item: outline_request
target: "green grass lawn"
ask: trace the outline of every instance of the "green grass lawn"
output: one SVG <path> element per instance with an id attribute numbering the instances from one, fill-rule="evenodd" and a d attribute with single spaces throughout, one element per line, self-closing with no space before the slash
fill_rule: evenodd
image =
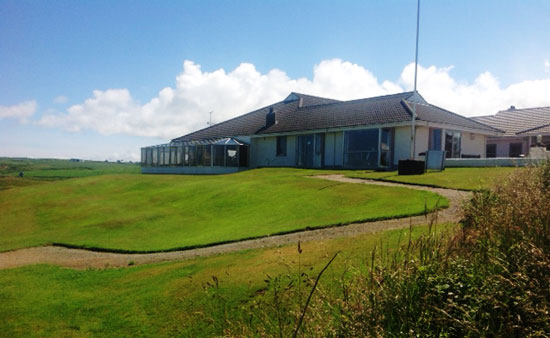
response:
<path id="1" fill-rule="evenodd" d="M 426 205 L 431 210 L 439 200 L 439 206 L 446 206 L 448 202 L 435 194 L 411 189 L 347 184 L 305 177 L 315 171 L 292 169 L 258 169 L 230 175 L 206 176 L 162 175 L 106 175 L 64 180 L 0 191 L 0 251 L 52 243 L 61 243 L 80 246 L 135 251 L 154 251 L 196 246 L 292 231 L 358 221 L 397 217 L 423 213 Z"/>
<path id="2" fill-rule="evenodd" d="M 334 289 L 338 290 L 338 282 L 349 267 L 363 266 L 369 261 L 372 250 L 376 247 L 393 248 L 407 241 L 408 229 L 359 235 L 352 237 L 302 243 L 303 253 L 299 256 L 295 245 L 239 252 L 178 262 L 154 264 L 116 269 L 94 270 L 74 270 L 52 266 L 38 265 L 0 271 L 0 335 L 8 337 L 30 337 L 34 336 L 69 337 L 108 336 L 114 337 L 163 336 L 206 337 L 223 335 L 222 329 L 225 325 L 218 312 L 228 311 L 230 317 L 237 318 L 244 316 L 245 308 L 265 285 L 264 279 L 281 275 L 298 275 L 298 260 L 302 271 L 313 277 L 335 252 L 340 251 L 339 255 L 323 277 L 321 283 L 335 283 Z M 219 280 L 219 293 L 213 297 L 204 290 L 207 283 L 213 283 L 213 275 Z M 411 237 L 416 238 L 426 231 L 426 227 L 416 227 Z"/>
<path id="3" fill-rule="evenodd" d="M 516 168 L 508 167 L 482 167 L 480 168 L 447 168 L 443 171 L 431 171 L 422 175 L 397 175 L 397 171 L 389 172 L 361 171 L 347 172 L 345 175 L 349 177 L 358 178 L 377 179 L 381 180 L 424 185 L 465 190 L 476 190 L 489 188 L 492 184 L 507 177 Z"/>

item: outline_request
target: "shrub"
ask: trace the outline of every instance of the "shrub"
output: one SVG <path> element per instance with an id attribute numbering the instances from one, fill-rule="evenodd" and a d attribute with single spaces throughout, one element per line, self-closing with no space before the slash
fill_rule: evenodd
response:
<path id="1" fill-rule="evenodd" d="M 299 331 L 304 336 L 354 337 L 363 336 L 412 336 L 433 337 L 437 336 L 468 337 L 488 336 L 509 337 L 550 336 L 550 164 L 546 163 L 540 166 L 514 172 L 510 177 L 490 190 L 475 192 L 471 200 L 463 207 L 464 218 L 460 226 L 449 233 L 431 231 L 417 240 L 408 242 L 396 251 L 373 250 L 367 271 L 355 267 L 338 281 L 331 281 L 318 286 Z M 248 303 L 246 321 L 234 320 L 224 332 L 229 335 L 250 336 L 290 336 L 304 307 L 303 296 L 294 285 L 300 280 L 310 291 L 313 285 L 311 276 L 299 274 L 267 279 L 265 288 Z M 435 226 L 436 213 L 429 227 Z"/>

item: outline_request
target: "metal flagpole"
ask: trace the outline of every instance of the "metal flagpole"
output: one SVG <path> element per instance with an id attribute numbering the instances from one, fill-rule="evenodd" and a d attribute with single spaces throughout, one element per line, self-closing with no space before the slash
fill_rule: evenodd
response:
<path id="1" fill-rule="evenodd" d="M 410 159 L 415 160 L 415 132 L 416 109 L 417 79 L 418 55 L 419 31 L 419 22 L 420 4 L 420 0 L 418 0 L 417 7 L 417 16 L 416 39 L 415 63 L 414 82 L 414 87 L 413 94 L 414 98 L 412 111 L 411 132 L 411 140 L 410 155 Z"/>

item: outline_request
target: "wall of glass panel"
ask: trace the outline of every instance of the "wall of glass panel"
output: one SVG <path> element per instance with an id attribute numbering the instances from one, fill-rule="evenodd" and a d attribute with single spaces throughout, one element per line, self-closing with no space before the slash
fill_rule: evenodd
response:
<path id="1" fill-rule="evenodd" d="M 460 158 L 461 156 L 461 133 L 456 131 L 445 130 L 445 144 L 446 158 Z"/>
<path id="2" fill-rule="evenodd" d="M 165 145 L 141 148 L 141 166 L 210 166 L 231 167 L 248 166 L 248 153 L 246 145 L 218 145 L 214 144 L 200 145 L 185 145 Z"/>
<path id="3" fill-rule="evenodd" d="M 350 168 L 378 168 L 379 129 L 366 129 L 364 130 L 345 131 L 344 136 L 344 166 Z"/>

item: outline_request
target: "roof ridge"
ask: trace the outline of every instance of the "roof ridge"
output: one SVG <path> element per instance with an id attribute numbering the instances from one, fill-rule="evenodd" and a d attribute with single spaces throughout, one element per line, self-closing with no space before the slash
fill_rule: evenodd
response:
<path id="1" fill-rule="evenodd" d="M 233 120 L 255 113 L 259 111 L 276 105 L 282 103 L 284 103 L 284 100 L 283 100 L 260 108 L 244 114 L 234 117 L 216 124 L 203 128 L 187 134 L 181 136 L 173 139 L 170 141 L 172 141 L 184 138 L 208 129 L 218 126 L 223 125 Z M 229 137 L 231 136 L 226 136 Z"/>
<path id="2" fill-rule="evenodd" d="M 428 103 L 420 103 L 412 102 L 414 103 L 433 107 L 444 111 L 460 118 L 468 120 L 483 126 L 486 127 L 490 128 L 497 131 L 505 133 L 506 132 L 502 130 L 473 119 L 453 112 L 441 107 Z M 402 100 L 407 103 L 407 107 L 409 105 L 409 101 L 406 100 Z"/>
<path id="3" fill-rule="evenodd" d="M 538 107 L 520 108 L 516 108 L 512 110 L 509 109 L 501 110 L 498 111 L 497 114 L 499 113 L 510 112 L 523 111 L 528 110 L 545 109 L 550 109 L 550 106 L 538 106 Z"/>
<path id="4" fill-rule="evenodd" d="M 343 101 L 336 99 L 335 99 L 324 97 L 314 95 L 306 94 L 295 92 L 294 91 L 289 94 L 289 95 L 294 94 L 298 96 L 306 96 L 314 98 L 329 100 L 331 100 L 339 102 L 343 102 Z"/>
<path id="5" fill-rule="evenodd" d="M 340 104 L 355 103 L 361 101 L 377 100 L 382 99 L 386 99 L 392 96 L 396 96 L 408 94 L 412 94 L 414 92 L 400 92 L 402 93 L 397 93 L 384 95 L 365 98 L 349 100 L 333 102 L 329 103 L 313 105 L 298 108 L 298 110 L 303 110 L 315 107 L 323 106 Z"/>
<path id="6" fill-rule="evenodd" d="M 546 124 L 541 125 L 531 128 L 526 129 L 518 132 L 516 132 L 516 136 L 517 135 L 531 131 L 539 129 L 550 126 L 550 123 L 546 123 Z"/>

